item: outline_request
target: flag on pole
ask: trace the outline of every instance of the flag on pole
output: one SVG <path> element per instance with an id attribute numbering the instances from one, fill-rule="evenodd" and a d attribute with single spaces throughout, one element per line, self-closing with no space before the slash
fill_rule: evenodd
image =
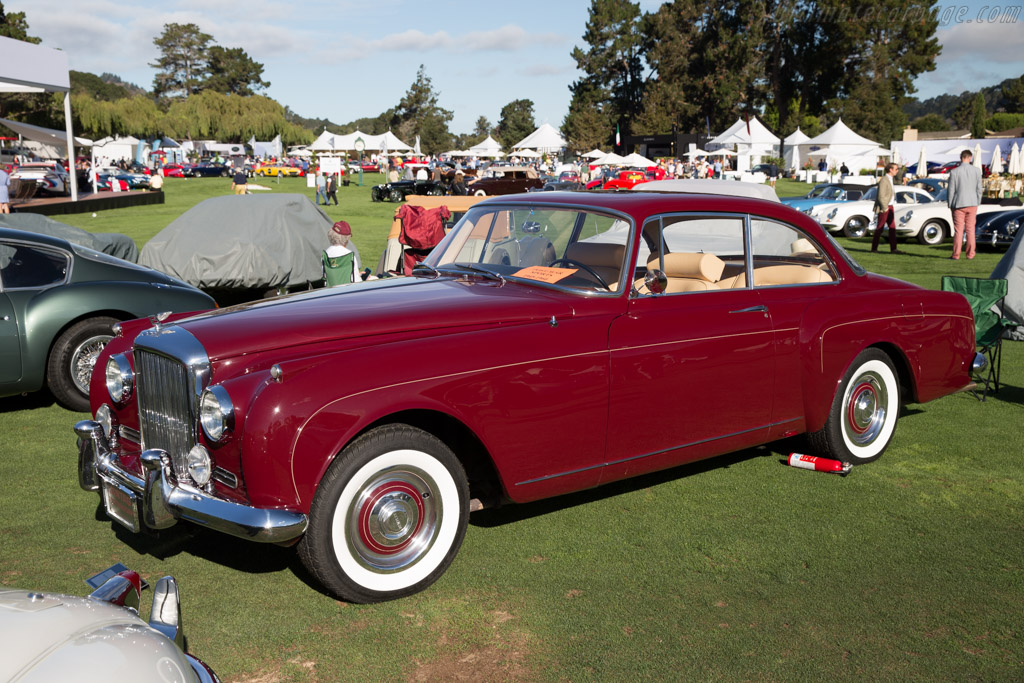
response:
<path id="1" fill-rule="evenodd" d="M 620 136 L 619 125 L 617 124 L 616 126 L 615 145 L 617 147 L 621 145 L 621 140 Z"/>

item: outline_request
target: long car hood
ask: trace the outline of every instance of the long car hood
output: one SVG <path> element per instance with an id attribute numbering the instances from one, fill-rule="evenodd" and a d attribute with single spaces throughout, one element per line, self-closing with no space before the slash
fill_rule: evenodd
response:
<path id="1" fill-rule="evenodd" d="M 176 323 L 189 331 L 202 343 L 211 360 L 325 341 L 399 334 L 415 337 L 458 328 L 486 325 L 501 326 L 567 317 L 574 312 L 567 296 L 537 287 L 512 283 L 500 284 L 474 278 L 469 280 L 397 278 L 330 288 L 212 311 Z"/>

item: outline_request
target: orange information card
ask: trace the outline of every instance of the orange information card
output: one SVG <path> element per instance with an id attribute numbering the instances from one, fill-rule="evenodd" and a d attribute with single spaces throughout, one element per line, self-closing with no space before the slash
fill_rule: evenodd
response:
<path id="1" fill-rule="evenodd" d="M 513 276 L 550 283 L 555 283 L 577 272 L 578 269 L 567 269 L 538 266 L 531 266 L 520 270 L 514 273 Z"/>

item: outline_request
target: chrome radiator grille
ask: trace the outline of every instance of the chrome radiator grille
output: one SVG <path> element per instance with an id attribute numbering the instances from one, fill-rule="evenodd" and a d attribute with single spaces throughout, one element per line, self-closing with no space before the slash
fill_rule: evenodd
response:
<path id="1" fill-rule="evenodd" d="M 168 452 L 172 459 L 178 478 L 187 478 L 186 455 L 196 442 L 195 424 L 196 420 L 192 388 L 189 381 L 189 369 L 183 362 L 137 347 L 134 351 L 135 369 L 137 388 L 137 402 L 142 439 L 145 448 L 159 448 Z"/>

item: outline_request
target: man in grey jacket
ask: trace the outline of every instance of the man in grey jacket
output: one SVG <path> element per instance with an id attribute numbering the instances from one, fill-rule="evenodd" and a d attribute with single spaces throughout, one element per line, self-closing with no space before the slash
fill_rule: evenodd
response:
<path id="1" fill-rule="evenodd" d="M 961 154 L 961 164 L 950 172 L 947 188 L 947 203 L 952 213 L 953 226 L 954 230 L 952 260 L 959 260 L 965 231 L 966 229 L 967 259 L 973 259 L 976 253 L 975 234 L 975 226 L 978 207 L 981 202 L 982 188 L 982 172 L 972 164 L 973 153 L 966 149 Z"/>

